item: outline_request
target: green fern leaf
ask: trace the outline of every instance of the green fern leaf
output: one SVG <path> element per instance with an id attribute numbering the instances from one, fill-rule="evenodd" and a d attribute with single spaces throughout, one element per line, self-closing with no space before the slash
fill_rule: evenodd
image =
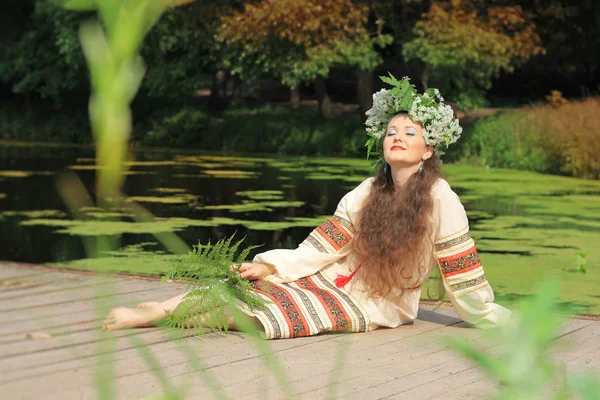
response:
<path id="1" fill-rule="evenodd" d="M 235 267 L 244 262 L 252 250 L 261 246 L 249 246 L 236 255 L 245 238 L 233 243 L 234 234 L 228 238 L 220 240 L 212 246 L 199 244 L 177 262 L 172 269 L 164 275 L 163 280 L 171 279 L 189 283 L 189 291 L 174 311 L 168 315 L 165 322 L 166 326 L 203 335 L 205 326 L 214 331 L 225 331 L 229 329 L 227 318 L 227 309 L 239 301 L 245 303 L 252 310 L 264 307 L 265 301 L 251 289 L 250 282 L 239 275 Z"/>

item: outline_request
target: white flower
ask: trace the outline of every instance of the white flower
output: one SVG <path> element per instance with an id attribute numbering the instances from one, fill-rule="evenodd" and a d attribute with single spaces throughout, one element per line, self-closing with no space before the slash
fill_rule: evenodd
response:
<path id="1" fill-rule="evenodd" d="M 373 95 L 373 107 L 366 112 L 367 117 L 366 126 L 367 133 L 379 140 L 384 136 L 387 124 L 392 116 L 399 111 L 406 111 L 411 119 L 423 126 L 423 134 L 426 144 L 434 147 L 434 151 L 439 157 L 444 154 L 443 150 L 450 144 L 455 143 L 461 135 L 462 130 L 450 106 L 443 103 L 443 99 L 438 90 L 434 88 L 434 94 L 438 102 L 438 106 L 422 106 L 422 98 L 432 99 L 427 93 L 422 95 L 412 94 L 412 106 L 408 110 L 400 108 L 401 98 L 395 98 L 388 89 L 383 89 Z M 404 79 L 410 80 L 406 76 Z"/>

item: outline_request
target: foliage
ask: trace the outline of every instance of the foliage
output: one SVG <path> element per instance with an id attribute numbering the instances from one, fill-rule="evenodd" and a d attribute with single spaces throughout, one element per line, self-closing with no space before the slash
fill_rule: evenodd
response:
<path id="1" fill-rule="evenodd" d="M 86 115 L 81 109 L 64 108 L 58 111 L 40 107 L 33 108 L 31 114 L 24 113 L 21 107 L 17 107 L 16 104 L 7 104 L 3 107 L 0 107 L 0 139 L 5 140 L 37 142 L 58 143 L 90 143 L 90 137 L 82 132 L 89 132 L 89 122 Z"/>
<path id="2" fill-rule="evenodd" d="M 561 92 L 557 90 L 553 90 L 550 94 L 545 97 L 549 104 L 555 108 L 557 108 L 564 105 L 568 103 L 568 100 L 564 98 L 562 92 Z"/>
<path id="3" fill-rule="evenodd" d="M 86 63 L 78 35 L 79 25 L 91 17 L 90 7 L 78 7 L 85 12 L 74 13 L 57 5 L 63 4 L 77 7 L 78 1 L 56 0 L 27 0 L 17 3 L 11 12 L 6 14 L 6 25 L 0 38 L 0 82 L 5 82 L 13 93 L 28 96 L 37 95 L 57 106 L 70 105 L 78 106 L 83 96 L 88 96 Z M 181 96 L 189 96 L 209 82 L 212 65 L 216 57 L 214 53 L 215 45 L 213 35 L 216 6 L 198 3 L 168 10 L 152 31 L 140 52 L 150 66 L 141 88 L 145 96 L 175 99 Z M 181 0 L 170 4 L 187 3 L 190 0 Z M 78 112 L 85 111 L 77 107 Z"/>
<path id="4" fill-rule="evenodd" d="M 408 60 L 420 59 L 426 66 L 423 78 L 423 86 L 428 86 L 428 75 L 438 79 L 444 95 L 458 101 L 463 108 L 471 108 L 480 105 L 484 90 L 491 88 L 492 79 L 502 71 L 512 72 L 515 66 L 522 64 L 534 55 L 543 52 L 539 37 L 534 31 L 535 25 L 527 21 L 520 6 L 494 7 L 488 8 L 486 16 L 481 16 L 477 12 L 465 9 L 462 0 L 453 0 L 448 3 L 434 3 L 421 20 L 417 22 L 413 30 L 415 38 L 403 46 L 403 55 Z"/>
<path id="5" fill-rule="evenodd" d="M 482 165 L 493 167 L 521 169 L 550 173 L 558 173 L 558 166 L 553 159 L 541 148 L 543 138 L 536 132 L 531 131 L 532 127 L 526 123 L 526 117 L 523 112 L 515 111 L 509 111 L 498 114 L 476 123 L 471 132 L 465 138 L 465 142 L 461 144 L 463 148 L 462 159 L 466 161 L 474 161 Z"/>
<path id="6" fill-rule="evenodd" d="M 226 66 L 244 79 L 256 82 L 265 75 L 276 76 L 287 86 L 295 87 L 304 82 L 309 82 L 318 77 L 327 77 L 332 66 L 337 64 L 358 66 L 364 69 L 371 69 L 383 61 L 374 49 L 375 45 L 383 47 L 391 43 L 392 38 L 379 32 L 372 38 L 365 27 L 368 16 L 368 7 L 353 4 L 351 0 L 285 0 L 275 1 L 264 0 L 256 4 L 246 3 L 243 11 L 235 12 L 231 15 L 222 15 L 221 24 L 217 32 L 217 40 L 225 46 L 224 61 Z"/>
<path id="7" fill-rule="evenodd" d="M 267 106 L 253 109 L 239 107 L 231 108 L 217 118 L 196 107 L 182 107 L 166 110 L 163 116 L 151 118 L 137 126 L 134 139 L 138 145 L 153 145 L 179 147 L 192 146 L 208 150 L 251 152 L 279 154 L 324 155 L 355 155 L 363 153 L 364 132 L 358 116 L 336 116 L 329 118 L 315 116 L 313 111 L 277 109 Z M 239 129 L 242 122 L 244 129 Z"/>
<path id="8" fill-rule="evenodd" d="M 509 325 L 490 332 L 487 338 L 502 344 L 502 354 L 498 357 L 487 356 L 474 345 L 466 341 L 453 340 L 453 347 L 458 351 L 475 362 L 494 379 L 502 383 L 497 399 L 537 399 L 548 398 L 546 391 L 550 386 L 559 386 L 559 390 L 554 399 L 566 399 L 568 394 L 579 394 L 585 399 L 595 399 L 600 390 L 600 381 L 588 374 L 579 374 L 567 378 L 559 367 L 553 364 L 550 358 L 549 351 L 562 321 L 561 312 L 554 304 L 560 286 L 555 282 L 547 282 L 540 288 L 539 292 L 531 301 L 522 303 L 519 313 Z"/>
<path id="9" fill-rule="evenodd" d="M 575 263 L 576 267 L 576 271 L 584 274 L 587 272 L 585 266 L 587 263 L 586 257 L 586 253 L 578 253 L 574 258 Z"/>
<path id="10" fill-rule="evenodd" d="M 214 64 L 219 61 L 214 38 L 215 21 L 218 8 L 213 2 L 195 2 L 190 4 L 170 10 L 163 16 L 149 34 L 142 49 L 141 54 L 149 67 L 142 87 L 143 93 L 154 98 L 177 100 L 182 97 L 186 100 L 194 95 L 196 91 L 209 85 Z"/>
<path id="11" fill-rule="evenodd" d="M 205 246 L 200 244 L 191 251 L 170 271 L 163 277 L 163 281 L 168 280 L 182 280 L 190 284 L 188 293 L 174 311 L 167 317 L 166 322 L 168 326 L 182 329 L 189 328 L 201 333 L 203 324 L 208 326 L 215 330 L 228 330 L 227 316 L 228 309 L 239 302 L 245 303 L 251 311 L 263 307 L 265 303 L 259 296 L 250 290 L 250 282 L 239 275 L 238 270 L 242 262 L 246 260 L 251 250 L 260 246 L 252 246 L 245 248 L 236 258 L 236 253 L 244 238 L 232 245 L 233 235 L 226 239 L 219 240 L 213 247 L 209 243 Z"/>
<path id="12" fill-rule="evenodd" d="M 451 107 L 443 103 L 443 99 L 437 89 L 431 88 L 427 89 L 423 95 L 419 95 L 407 76 L 399 82 L 390 72 L 388 77 L 380 77 L 382 81 L 392 86 L 392 89 L 383 89 L 373 95 L 373 107 L 366 112 L 367 118 L 366 122 L 368 139 L 365 145 L 367 149 L 367 158 L 372 154 L 378 154 L 371 151 L 376 143 L 383 141 L 387 125 L 391 117 L 399 112 L 406 112 L 411 120 L 423 126 L 423 135 L 426 144 L 432 146 L 438 158 L 444 154 L 444 150 L 451 144 L 457 141 L 462 131 Z"/>
<path id="13" fill-rule="evenodd" d="M 598 71 L 600 64 L 600 52 L 592 50 L 600 48 L 600 36 L 597 29 L 600 21 L 600 1 L 587 1 L 573 2 L 569 0 L 523 0 L 518 2 L 527 14 L 531 16 L 536 25 L 536 31 L 540 36 L 546 50 L 545 54 L 537 57 L 513 75 L 503 77 L 499 83 L 504 94 L 519 92 L 524 99 L 542 100 L 549 91 L 557 89 L 564 93 L 566 97 L 585 97 L 597 92 L 600 83 Z M 486 3 L 490 0 L 470 0 Z"/>
<path id="14" fill-rule="evenodd" d="M 59 105 L 63 103 L 69 93 L 83 88 L 86 81 L 85 63 L 77 35 L 77 28 L 80 22 L 89 17 L 88 13 L 74 13 L 56 6 L 53 0 L 27 0 L 14 5 L 12 13 L 7 13 L 8 25 L 0 39 L 0 81 L 10 85 L 12 92 L 19 94 L 37 93 L 43 98 L 50 99 Z"/>
<path id="15" fill-rule="evenodd" d="M 600 111 L 600 99 L 591 98 L 581 101 L 573 101 L 556 108 L 556 105 L 539 105 L 506 112 L 479 122 L 474 127 L 464 146 L 466 160 L 475 159 L 483 165 L 534 170 L 540 172 L 569 175 L 586 178 L 597 179 L 600 175 L 600 135 L 597 115 Z"/>

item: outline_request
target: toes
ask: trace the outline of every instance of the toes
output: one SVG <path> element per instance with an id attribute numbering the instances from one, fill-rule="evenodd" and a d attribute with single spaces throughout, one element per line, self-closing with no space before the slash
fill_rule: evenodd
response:
<path id="1" fill-rule="evenodd" d="M 104 331 L 111 331 L 118 330 L 120 327 L 117 325 L 119 324 L 113 323 L 108 324 L 104 323 L 102 328 L 103 328 Z"/>

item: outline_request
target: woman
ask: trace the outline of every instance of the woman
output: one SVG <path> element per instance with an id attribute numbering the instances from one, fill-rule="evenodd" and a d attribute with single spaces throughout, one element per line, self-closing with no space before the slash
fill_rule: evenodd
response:
<path id="1" fill-rule="evenodd" d="M 333 217 L 314 230 L 298 248 L 293 250 L 279 249 L 258 254 L 251 263 L 245 263 L 238 269 L 241 276 L 252 281 L 252 289 L 270 302 L 264 308 L 251 310 L 243 303 L 236 304 L 253 325 L 263 330 L 265 338 L 289 338 L 313 335 L 330 331 L 362 332 L 384 327 L 392 328 L 413 321 L 417 316 L 422 285 L 436 267 L 440 268 L 445 289 L 458 314 L 464 321 L 483 328 L 495 327 L 506 322 L 510 316 L 510 311 L 494 303 L 494 295 L 487 281 L 473 241 L 470 237 L 467 216 L 458 197 L 440 176 L 438 157 L 448 145 L 456 141 L 462 131 L 451 109 L 436 90 L 430 89 L 420 96 L 406 78 L 400 81 L 391 76 L 382 79 L 393 86 L 392 90 L 384 89 L 374 95 L 374 106 L 367 113 L 368 151 L 375 146 L 383 150 L 383 162 L 376 176 L 365 180 L 341 200 Z M 153 325 L 175 309 L 183 299 L 182 295 L 160 303 L 143 303 L 136 309 L 119 308 L 112 310 L 104 322 L 104 328 L 109 330 Z M 240 322 L 228 316 L 229 329 L 237 329 Z"/>

